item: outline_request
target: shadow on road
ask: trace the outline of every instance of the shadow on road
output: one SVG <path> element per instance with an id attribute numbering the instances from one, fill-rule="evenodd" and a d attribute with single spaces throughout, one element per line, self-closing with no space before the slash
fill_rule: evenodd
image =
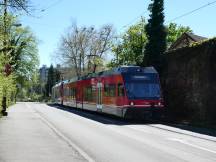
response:
<path id="1" fill-rule="evenodd" d="M 104 124 L 117 125 L 121 126 L 126 125 L 147 125 L 152 126 L 156 124 L 161 124 L 167 126 L 169 126 L 183 130 L 192 131 L 190 132 L 199 133 L 205 135 L 209 135 L 215 137 L 216 137 L 216 130 L 214 129 L 203 128 L 186 125 L 182 124 L 178 124 L 170 123 L 162 121 L 150 121 L 132 120 L 124 119 L 111 115 L 86 110 L 74 108 L 66 106 L 59 105 L 53 104 L 48 104 L 48 106 L 75 114 L 85 118 L 99 122 Z"/>
<path id="2" fill-rule="evenodd" d="M 101 112 L 96 112 L 82 109 L 72 108 L 74 107 L 65 106 L 54 104 L 48 104 L 48 106 L 65 111 L 78 115 L 85 118 L 99 122 L 104 124 L 121 125 L 137 124 L 144 124 L 144 121 L 131 121 L 123 119 L 120 118 L 112 115 L 100 113 Z"/>

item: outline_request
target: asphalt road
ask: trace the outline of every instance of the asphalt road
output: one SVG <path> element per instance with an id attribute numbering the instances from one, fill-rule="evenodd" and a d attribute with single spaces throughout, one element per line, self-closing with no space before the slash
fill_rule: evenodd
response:
<path id="1" fill-rule="evenodd" d="M 169 127 L 172 130 L 167 130 L 167 125 L 161 125 L 158 128 L 157 125 L 144 123 L 138 124 L 129 123 L 121 120 L 97 114 L 69 109 L 62 110 L 60 108 L 37 103 L 18 103 L 9 110 L 9 116 L 0 120 L 0 162 L 35 162 L 42 161 L 47 162 L 86 161 L 111 162 L 168 162 L 180 162 L 184 161 L 193 162 L 216 162 L 216 138 L 206 136 L 206 139 L 202 138 L 202 135 L 196 137 L 192 132 L 187 135 L 179 129 L 179 133 L 174 131 Z"/>

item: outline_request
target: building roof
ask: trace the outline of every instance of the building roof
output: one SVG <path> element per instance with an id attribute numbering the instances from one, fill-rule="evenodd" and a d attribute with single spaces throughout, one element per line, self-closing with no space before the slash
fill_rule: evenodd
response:
<path id="1" fill-rule="evenodd" d="M 194 33 L 188 33 L 186 32 L 184 33 L 170 46 L 169 51 L 172 50 L 183 47 L 184 46 L 188 46 L 193 42 L 199 42 L 204 40 L 207 39 L 207 38 L 193 34 Z"/>
<path id="2" fill-rule="evenodd" d="M 199 42 L 208 38 L 200 36 L 199 36 L 192 33 L 183 33 L 187 35 L 192 39 L 197 42 Z"/>

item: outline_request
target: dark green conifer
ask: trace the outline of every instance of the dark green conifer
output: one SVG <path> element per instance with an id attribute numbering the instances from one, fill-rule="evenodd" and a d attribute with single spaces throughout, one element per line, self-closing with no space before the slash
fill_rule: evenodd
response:
<path id="1" fill-rule="evenodd" d="M 145 28 L 147 34 L 148 42 L 145 47 L 144 55 L 143 66 L 153 66 L 160 72 L 162 71 L 163 63 L 163 55 L 166 49 L 166 35 L 167 37 L 166 29 L 164 25 L 164 0 L 152 0 L 152 3 L 149 5 L 148 9 L 150 12 L 150 17 L 148 21 L 148 23 Z"/>
<path id="2" fill-rule="evenodd" d="M 56 83 L 60 81 L 60 73 L 57 69 L 52 66 L 54 65 L 51 65 L 48 71 L 48 74 L 46 86 L 46 96 L 50 96 L 52 92 L 52 88 Z"/>

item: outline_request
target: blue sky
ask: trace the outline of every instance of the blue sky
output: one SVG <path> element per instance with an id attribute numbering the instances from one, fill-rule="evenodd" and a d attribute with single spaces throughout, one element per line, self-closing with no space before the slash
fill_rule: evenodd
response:
<path id="1" fill-rule="evenodd" d="M 31 0 L 37 10 L 33 13 L 35 17 L 22 15 L 21 22 L 24 26 L 29 26 L 35 34 L 39 42 L 40 66 L 44 64 L 49 65 L 56 62 L 51 57 L 57 48 L 60 38 L 73 21 L 76 21 L 78 25 L 92 26 L 92 25 L 98 28 L 105 24 L 113 24 L 116 30 L 119 34 L 125 30 L 130 25 L 131 25 L 137 21 L 142 14 L 147 20 L 149 13 L 147 10 L 148 4 L 152 1 L 148 0 L 45 0 Z M 215 20 L 216 12 L 216 3 L 192 14 L 177 20 L 173 21 L 179 25 L 190 26 L 196 35 L 208 37 L 212 37 L 216 36 L 216 24 Z M 165 11 L 166 21 L 168 21 L 187 12 L 213 1 L 214 0 L 165 0 Z M 44 12 L 39 11 L 45 8 Z"/>

